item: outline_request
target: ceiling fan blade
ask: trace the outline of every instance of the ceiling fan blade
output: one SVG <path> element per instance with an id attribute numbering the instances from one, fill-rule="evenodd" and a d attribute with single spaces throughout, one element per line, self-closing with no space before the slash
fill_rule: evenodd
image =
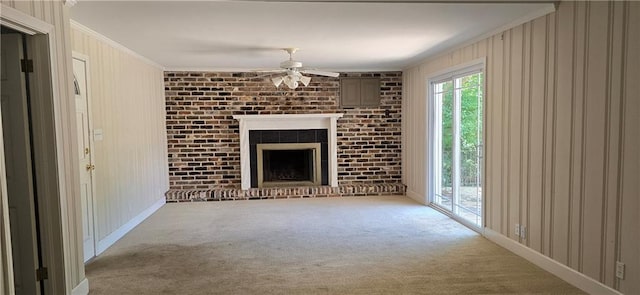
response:
<path id="1" fill-rule="evenodd" d="M 338 77 L 340 74 L 341 73 L 324 71 L 312 69 L 305 69 L 301 71 L 303 72 L 301 73 L 317 75 L 321 76 L 334 77 Z"/>
<path id="2" fill-rule="evenodd" d="M 251 70 L 251 72 L 258 73 L 281 73 L 286 72 L 286 69 L 257 69 L 255 70 Z"/>
<path id="3" fill-rule="evenodd" d="M 252 71 L 251 73 L 255 74 L 256 75 L 247 76 L 240 78 L 240 81 L 259 81 L 262 79 L 267 80 L 271 79 L 271 77 L 276 75 L 281 74 L 281 72 L 267 71 Z"/>

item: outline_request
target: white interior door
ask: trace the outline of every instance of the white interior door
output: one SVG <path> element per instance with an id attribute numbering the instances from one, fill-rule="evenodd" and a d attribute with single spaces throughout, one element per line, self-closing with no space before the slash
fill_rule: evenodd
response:
<path id="1" fill-rule="evenodd" d="M 76 116 L 78 143 L 78 153 L 80 168 L 82 217 L 83 225 L 84 262 L 95 256 L 95 241 L 93 211 L 93 192 L 92 179 L 94 167 L 91 158 L 91 140 L 89 124 L 89 108 L 87 90 L 87 63 L 85 59 L 74 57 L 73 60 L 74 84 L 76 111 Z"/>
<path id="2" fill-rule="evenodd" d="M 21 61 L 23 57 L 22 38 L 20 34 L 2 34 L 1 69 L 1 102 L 2 122 L 8 201 L 15 289 L 16 294 L 40 294 L 39 284 L 36 278 L 36 271 L 39 267 L 34 194 L 33 179 L 27 98 L 25 82 L 21 67 Z"/>

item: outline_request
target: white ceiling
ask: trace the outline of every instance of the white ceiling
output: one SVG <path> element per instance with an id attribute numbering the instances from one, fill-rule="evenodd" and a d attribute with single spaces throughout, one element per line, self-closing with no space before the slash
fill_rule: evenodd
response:
<path id="1" fill-rule="evenodd" d="M 170 70 L 198 70 L 239 71 L 278 67 L 280 61 L 287 59 L 286 53 L 276 48 L 301 47 L 294 57 L 308 66 L 335 71 L 401 70 L 443 50 L 463 44 L 484 35 L 498 31 L 545 14 L 553 9 L 552 3 L 426 3 L 398 3 L 272 2 L 247 1 L 80 1 L 71 10 L 73 20 L 115 41 Z"/>

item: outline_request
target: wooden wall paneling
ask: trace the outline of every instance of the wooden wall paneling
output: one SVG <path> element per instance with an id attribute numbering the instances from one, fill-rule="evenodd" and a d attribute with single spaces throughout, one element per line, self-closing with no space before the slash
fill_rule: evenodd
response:
<path id="1" fill-rule="evenodd" d="M 411 121 L 405 120 L 402 121 L 408 125 L 406 132 L 402 132 L 408 144 L 413 144 L 413 148 L 408 151 L 408 161 L 411 161 L 418 156 L 418 151 L 421 146 L 418 141 L 421 138 L 418 133 L 417 126 L 421 121 L 417 115 L 417 108 L 407 108 L 403 107 L 403 112 L 408 110 L 407 117 L 415 118 Z M 409 182 L 413 187 L 414 192 L 419 194 L 423 190 L 419 180 L 420 174 L 420 169 L 425 168 L 420 165 L 415 165 L 408 171 L 409 175 L 408 176 Z M 417 68 L 406 78 L 414 83 L 418 84 L 420 83 L 417 79 Z M 410 89 L 415 97 L 419 97 L 415 88 Z"/>
<path id="2" fill-rule="evenodd" d="M 638 157 L 640 105 L 636 97 L 640 92 L 638 78 L 640 43 L 640 2 L 578 2 L 562 1 L 556 12 L 471 45 L 460 48 L 418 66 L 421 75 L 425 76 L 483 55 L 487 55 L 486 116 L 486 226 L 598 281 L 627 293 L 640 291 L 638 246 L 640 222 L 637 193 L 640 180 L 640 161 Z M 412 80 L 403 86 L 417 91 L 405 93 L 406 109 L 412 109 L 420 103 L 415 93 L 426 84 Z M 514 233 L 515 223 L 528 225 L 528 238 L 519 240 Z M 626 263 L 626 278 L 622 280 L 615 278 L 615 261 Z M 422 143 L 411 148 L 416 153 L 427 147 Z M 413 161 L 406 161 L 405 165 L 415 166 Z M 419 112 L 412 115 L 419 118 Z"/>
<path id="3" fill-rule="evenodd" d="M 546 115 L 545 109 L 546 101 L 546 62 L 547 18 L 540 18 L 532 22 L 530 42 L 531 48 L 530 59 L 529 114 L 529 121 L 528 144 L 529 149 L 528 158 L 528 184 L 527 188 L 528 200 L 528 211 L 532 212 L 528 216 L 528 235 L 529 246 L 539 252 L 543 253 L 543 221 L 545 214 L 543 199 L 543 175 L 544 164 L 543 153 L 545 149 L 546 141 L 545 133 Z"/>
<path id="4" fill-rule="evenodd" d="M 408 170 L 409 166 L 413 166 L 408 164 L 408 150 L 414 146 L 409 144 L 408 139 L 406 135 L 407 129 L 407 119 L 401 121 L 401 129 L 403 130 L 401 140 L 401 144 L 403 148 L 401 149 L 402 175 L 401 182 L 409 187 L 408 183 Z M 408 84 L 408 80 L 409 71 L 403 72 L 403 94 L 403 95 L 412 97 L 412 89 L 404 86 Z M 408 113 L 406 110 L 409 104 L 406 100 L 402 99 L 401 117 L 406 118 Z"/>
<path id="5" fill-rule="evenodd" d="M 503 206 L 505 195 L 503 188 L 504 178 L 503 168 L 504 164 L 503 149 L 504 147 L 501 141 L 503 137 L 503 132 L 504 118 L 501 114 L 505 104 L 504 89 L 504 61 L 502 57 L 504 50 L 504 33 L 491 39 L 493 46 L 489 60 L 493 63 L 492 76 L 486 75 L 485 80 L 493 85 L 491 96 L 486 99 L 492 101 L 490 109 L 491 113 L 486 119 L 489 127 L 487 131 L 488 136 L 488 140 L 485 144 L 487 158 L 484 159 L 486 165 L 492 166 L 491 178 L 487 178 L 487 181 L 492 183 L 492 187 L 491 197 L 494 201 L 492 204 L 492 214 L 488 218 L 493 220 L 491 227 L 502 233 L 505 231 L 502 220 L 504 215 Z"/>
<path id="6" fill-rule="evenodd" d="M 415 156 L 417 156 L 419 144 L 418 139 L 419 141 L 420 137 L 417 133 L 416 126 L 422 120 L 419 120 L 416 114 L 417 110 L 416 109 L 406 108 L 403 107 L 403 111 L 409 110 L 409 116 L 415 119 L 410 122 L 407 122 L 408 127 L 406 130 L 410 132 L 410 137 L 407 133 L 403 132 L 403 134 L 407 134 L 407 142 L 412 142 L 414 147 L 412 150 L 408 151 L 409 155 L 408 156 L 409 161 L 413 160 Z M 407 173 L 410 173 L 409 178 L 415 190 L 422 191 L 422 187 L 419 180 L 420 169 L 423 169 L 422 165 L 416 165 Z M 415 71 L 413 71 L 409 79 L 417 84 L 421 83 L 417 80 L 418 73 Z M 418 93 L 414 93 L 414 96 L 418 97 Z M 413 92 L 417 92 L 416 89 L 412 89 Z M 403 120 L 404 122 L 408 120 Z"/>
<path id="7" fill-rule="evenodd" d="M 66 188 L 67 198 L 67 211 L 69 223 L 70 238 L 68 242 L 72 254 L 67 258 L 72 266 L 72 275 L 66 277 L 67 285 L 71 288 L 75 287 L 85 278 L 82 242 L 82 228 L 79 173 L 77 172 L 78 162 L 77 153 L 77 138 L 75 132 L 76 125 L 74 112 L 75 106 L 75 102 L 73 96 L 69 96 L 73 91 L 73 80 L 69 22 L 70 16 L 69 7 L 59 2 L 51 2 L 54 19 L 53 23 L 55 27 L 60 28 L 57 40 L 59 50 L 55 51 L 58 55 L 58 59 L 63 66 L 58 67 L 59 76 L 58 80 L 60 85 L 59 88 L 64 94 L 64 99 L 61 98 L 59 107 L 65 110 L 65 114 L 70 114 L 60 126 L 66 130 L 62 132 L 63 142 L 72 143 L 64 151 L 66 155 L 65 159 L 70 159 L 69 163 L 65 166 L 65 173 L 69 180 L 69 184 Z"/>
<path id="8" fill-rule="evenodd" d="M 84 47 L 89 48 L 88 55 L 97 57 L 93 63 L 91 69 L 92 77 L 92 81 L 102 81 L 106 80 L 105 66 L 109 61 L 101 57 L 105 48 L 92 45 L 98 41 L 96 41 L 83 34 L 78 33 L 85 39 Z M 94 195 L 95 203 L 97 204 L 95 208 L 103 208 L 107 209 L 110 203 L 98 192 L 102 192 L 106 195 L 115 195 L 113 192 L 113 187 L 108 185 L 108 171 L 105 169 L 96 169 L 95 173 L 96 191 Z M 104 83 L 92 83 L 92 108 L 102 110 L 107 109 L 110 101 L 105 96 Z M 96 239 L 100 240 L 106 236 L 102 233 L 106 232 L 109 224 L 111 224 L 111 215 L 107 214 L 97 214 L 93 214 L 97 219 L 96 223 L 97 227 L 95 232 L 97 233 Z M 97 112 L 92 111 L 93 119 L 93 126 L 97 128 L 109 125 L 108 120 L 111 118 L 104 118 Z M 111 141 L 107 141 L 100 144 L 96 142 L 94 148 L 96 155 L 103 154 L 110 150 L 108 147 Z M 108 136 L 111 134 L 107 134 L 103 136 Z"/>
<path id="9" fill-rule="evenodd" d="M 501 133 L 502 159 L 501 180 L 502 184 L 501 205 L 500 204 L 502 215 L 502 234 L 508 237 L 511 237 L 512 228 L 509 228 L 510 221 L 509 214 L 510 210 L 509 171 L 509 165 L 510 161 L 509 152 L 509 140 L 510 108 L 511 100 L 510 96 L 511 78 L 511 53 L 512 44 L 511 40 L 512 32 L 510 30 L 503 33 L 503 54 L 502 58 L 503 62 L 503 74 L 502 79 L 505 84 L 502 89 L 502 102 L 503 100 L 501 116 L 503 124 Z"/>
<path id="10" fill-rule="evenodd" d="M 462 58 L 460 57 L 463 53 L 465 48 L 461 48 L 463 49 L 452 52 L 447 55 L 449 55 L 448 66 L 455 64 L 461 63 Z"/>
<path id="11" fill-rule="evenodd" d="M 491 217 L 494 213 L 493 209 L 494 205 L 497 201 L 493 198 L 497 197 L 494 192 L 493 184 L 488 180 L 495 179 L 491 176 L 493 173 L 493 166 L 490 164 L 485 162 L 489 149 L 487 149 L 487 143 L 492 134 L 487 132 L 491 123 L 487 118 L 491 117 L 494 104 L 493 97 L 494 89 L 494 85 L 490 82 L 486 80 L 486 77 L 493 74 L 495 70 L 494 68 L 492 54 L 494 45 L 493 38 L 489 38 L 487 44 L 487 55 L 485 67 L 485 72 L 483 78 L 484 86 L 483 99 L 484 103 L 483 114 L 483 125 L 482 129 L 483 137 L 483 153 L 482 158 L 484 169 L 482 173 L 482 177 L 484 189 L 483 194 L 483 223 L 485 227 L 490 226 L 494 227 L 494 221 Z"/>
<path id="12" fill-rule="evenodd" d="M 476 43 L 474 53 L 473 51 L 472 60 L 474 60 L 479 58 L 483 58 L 487 56 L 489 52 L 490 39 L 484 39 Z"/>
<path id="13" fill-rule="evenodd" d="M 16 9 L 21 11 L 29 15 L 33 15 L 33 7 L 31 1 L 15 1 L 12 6 Z"/>
<path id="14" fill-rule="evenodd" d="M 564 264 L 569 264 L 569 257 L 571 234 L 570 223 L 577 210 L 573 210 L 572 198 L 574 197 L 571 184 L 573 172 L 572 168 L 573 134 L 573 103 L 575 99 L 574 82 L 575 55 L 574 54 L 575 44 L 574 27 L 575 27 L 573 6 L 563 5 L 556 14 L 557 24 L 557 41 L 555 50 L 556 62 L 554 68 L 557 81 L 554 85 L 554 92 L 555 124 L 553 140 L 555 144 L 553 148 L 551 157 L 553 168 L 553 177 L 551 181 L 552 194 L 550 198 L 552 213 L 550 220 L 554 221 L 550 228 L 550 256 Z"/>
<path id="15" fill-rule="evenodd" d="M 608 11 L 604 2 L 589 2 L 587 34 L 586 78 L 585 109 L 585 153 L 583 158 L 585 162 L 584 171 L 584 207 L 583 229 L 591 234 L 583 234 L 583 256 L 592 257 L 598 257 L 598 259 L 589 259 L 583 260 L 583 272 L 591 277 L 601 280 L 602 273 L 600 268 L 603 231 L 602 227 L 603 217 L 605 180 L 604 174 L 605 154 L 605 143 L 607 136 L 606 124 L 608 112 L 607 103 L 608 99 L 607 94 L 607 45 L 608 36 L 607 21 Z"/>
<path id="16" fill-rule="evenodd" d="M 569 262 L 571 267 L 582 272 L 582 250 L 583 222 L 584 186 L 583 169 L 584 157 L 583 157 L 585 146 L 583 139 L 586 131 L 584 127 L 584 117 L 585 101 L 584 96 L 586 84 L 585 77 L 586 35 L 586 3 L 577 2 L 572 4 L 575 6 L 574 31 L 574 53 L 573 84 L 574 88 L 573 93 L 573 101 L 572 144 L 572 161 L 571 165 L 572 187 L 571 221 L 570 232 L 571 236 L 569 253 L 571 253 Z"/>
<path id="17" fill-rule="evenodd" d="M 631 294 L 640 292 L 640 250 L 640 213 L 640 199 L 638 195 L 640 188 L 640 154 L 638 150 L 640 143 L 640 100 L 637 95 L 640 91 L 640 86 L 638 82 L 640 75 L 640 30 L 640 3 L 636 2 L 625 3 L 623 18 L 625 22 L 623 55 L 623 61 L 621 71 L 622 78 L 621 101 L 621 152 L 620 169 L 621 175 L 618 184 L 621 193 L 618 210 L 619 214 L 618 239 L 617 243 L 618 251 L 617 260 L 626 264 L 625 280 L 618 280 L 619 290 L 624 293 Z"/>
<path id="18" fill-rule="evenodd" d="M 46 11 L 44 1 L 33 1 L 33 16 L 37 17 L 35 18 L 43 19 Z"/>
<path id="19" fill-rule="evenodd" d="M 408 101 L 402 100 L 403 106 L 402 110 L 403 114 L 403 118 L 413 118 L 408 120 L 403 119 L 402 123 L 406 126 L 402 134 L 405 156 L 403 165 L 407 175 L 403 175 L 406 185 L 410 188 L 410 195 L 422 202 L 425 202 L 427 197 L 425 189 L 427 160 L 428 151 L 426 151 L 426 144 L 427 140 L 426 126 L 428 118 L 424 113 L 427 112 L 426 81 L 426 77 L 423 76 L 420 68 L 415 68 L 403 75 L 404 83 L 423 85 L 423 87 L 409 88 L 402 87 L 404 95 L 408 94 L 414 97 L 421 97 L 421 99 L 415 101 L 415 105 L 408 106 Z M 409 161 L 417 165 L 408 165 Z"/>
<path id="20" fill-rule="evenodd" d="M 163 69 L 144 60 L 113 43 L 109 43 L 102 37 L 75 25 L 73 29 L 73 45 L 75 50 L 89 56 L 92 88 L 92 116 L 94 128 L 103 130 L 103 140 L 95 142 L 94 148 L 96 167 L 95 177 L 96 189 L 94 196 L 96 207 L 96 231 L 98 242 L 103 241 L 159 200 L 164 198 L 163 194 L 168 188 L 168 173 L 164 102 Z"/>
<path id="21" fill-rule="evenodd" d="M 418 142 L 421 137 L 418 133 L 417 126 L 423 120 L 420 120 L 416 113 L 418 108 L 410 109 L 403 108 L 403 110 L 410 110 L 410 116 L 415 119 L 408 123 L 410 126 L 408 130 L 411 134 L 410 139 L 407 137 L 410 141 L 414 143 L 414 149 L 410 151 L 409 159 L 414 159 L 418 157 L 419 147 L 423 146 Z M 411 183 L 414 185 L 415 191 L 418 194 L 423 191 L 419 178 L 420 178 L 421 170 L 425 168 L 421 165 L 417 165 L 408 173 L 412 174 L 410 176 Z M 421 84 L 418 80 L 418 75 L 417 70 L 412 73 L 410 78 L 414 83 Z M 419 95 L 415 89 L 413 89 L 417 98 Z"/>
<path id="22" fill-rule="evenodd" d="M 556 124 L 557 119 L 556 104 L 556 76 L 557 78 L 556 57 L 557 53 L 556 46 L 557 41 L 556 24 L 557 14 L 546 15 L 545 50 L 546 61 L 545 66 L 545 79 L 544 108 L 545 116 L 543 136 L 545 141 L 543 155 L 543 161 L 542 204 L 543 208 L 542 227 L 542 253 L 552 258 L 552 230 L 554 222 L 553 209 L 553 193 L 555 185 L 553 181 L 555 172 L 554 166 L 555 162 L 554 153 L 556 142 L 556 138 L 555 133 L 557 129 Z"/>
<path id="23" fill-rule="evenodd" d="M 464 48 L 461 53 L 458 57 L 459 58 L 456 62 L 456 64 L 458 64 L 464 62 L 464 61 L 473 59 L 473 53 L 476 43 L 469 45 Z"/>
<path id="24" fill-rule="evenodd" d="M 426 167 L 429 154 L 424 152 L 426 147 L 427 142 L 422 138 L 426 138 L 427 134 L 426 126 L 429 115 L 425 116 L 424 114 L 429 112 L 427 100 L 427 87 L 428 87 L 426 79 L 422 71 L 418 71 L 414 77 L 416 83 L 425 86 L 418 89 L 417 96 L 422 98 L 419 102 L 418 107 L 414 109 L 414 118 L 420 118 L 415 123 L 414 127 L 416 131 L 414 139 L 421 148 L 414 150 L 414 154 L 421 164 L 416 172 L 416 177 L 413 182 L 415 183 L 423 184 L 426 180 Z M 425 185 L 420 185 L 419 189 L 417 193 L 421 194 L 428 203 L 428 198 Z"/>
<path id="25" fill-rule="evenodd" d="M 521 190 L 521 182 L 522 154 L 521 139 L 523 122 L 522 121 L 523 82 L 524 38 L 524 28 L 521 26 L 512 29 L 510 57 L 510 86 L 509 93 L 510 107 L 508 111 L 509 122 L 508 127 L 509 132 L 508 137 L 508 159 L 509 163 L 507 177 L 509 188 L 509 224 L 508 229 L 513 229 L 516 224 L 522 224 L 520 217 L 522 199 Z M 513 230 L 508 230 L 509 236 L 518 241 L 519 237 L 515 235 Z"/>
<path id="26" fill-rule="evenodd" d="M 529 179 L 530 175 L 529 167 L 530 161 L 530 143 L 531 115 L 530 111 L 531 107 L 531 47 L 532 23 L 523 23 L 522 48 L 522 70 L 521 103 L 520 118 L 521 122 L 519 138 L 520 142 L 520 168 L 519 175 L 520 175 L 518 187 L 520 188 L 519 192 L 520 200 L 519 213 L 518 213 L 521 226 L 525 226 L 526 234 L 520 237 L 521 241 L 529 247 L 530 242 L 530 238 L 528 233 L 529 225 L 528 209 L 530 204 L 530 194 L 529 196 L 530 183 Z"/>
<path id="27" fill-rule="evenodd" d="M 625 30 L 624 25 L 625 20 L 624 15 L 625 3 L 610 3 L 609 7 L 608 24 L 608 72 L 609 84 L 607 96 L 610 97 L 608 108 L 609 112 L 607 127 L 608 141 L 606 160 L 606 185 L 604 193 L 606 208 L 603 212 L 604 228 L 601 270 L 605 284 L 613 286 L 616 282 L 615 271 L 618 210 L 619 191 L 618 180 L 621 176 L 620 172 L 621 122 L 621 86 L 622 82 L 621 71 L 623 64 L 622 54 L 623 50 L 623 34 Z"/>
<path id="28" fill-rule="evenodd" d="M 488 67 L 487 57 L 489 52 L 490 41 L 489 39 L 485 39 L 480 42 L 474 44 L 474 49 L 472 53 L 472 60 L 484 58 L 485 62 L 485 72 L 483 75 L 483 95 L 482 99 L 483 103 L 482 110 L 482 125 L 481 130 L 482 134 L 483 154 L 486 149 L 486 136 L 488 123 L 487 122 L 487 117 L 489 105 L 489 101 L 487 99 L 487 95 L 490 91 L 489 86 L 486 82 L 486 71 Z M 487 171 L 487 167 L 484 161 L 486 157 L 483 155 L 482 159 L 481 174 L 481 184 L 483 188 L 483 202 L 482 213 L 482 221 L 483 226 L 487 222 L 486 213 L 491 206 L 490 201 L 486 199 L 486 194 L 488 186 L 486 179 Z"/>
<path id="29" fill-rule="evenodd" d="M 412 148 L 412 145 L 409 144 L 408 139 L 406 135 L 407 125 L 407 120 L 402 120 L 401 125 L 401 129 L 404 131 L 401 138 L 401 144 L 403 147 L 401 151 L 402 173 L 402 183 L 408 186 L 408 169 L 410 165 L 408 165 L 408 150 Z M 410 88 L 404 87 L 404 85 L 409 84 L 407 76 L 409 71 L 406 71 L 403 75 L 403 95 L 411 95 L 412 92 Z M 403 99 L 402 104 L 401 117 L 406 118 L 407 114 L 406 107 L 408 106 L 408 102 Z"/>
<path id="30" fill-rule="evenodd" d="M 483 211 L 483 222 L 484 226 L 493 226 L 493 220 L 489 217 L 493 215 L 493 205 L 496 201 L 494 200 L 495 196 L 493 186 L 487 179 L 493 179 L 492 175 L 493 171 L 493 167 L 489 164 L 485 162 L 486 158 L 488 137 L 492 136 L 487 132 L 489 124 L 487 118 L 491 116 L 494 103 L 492 96 L 493 96 L 494 88 L 492 83 L 487 82 L 486 77 L 493 74 L 494 70 L 493 59 L 488 57 L 492 53 L 493 43 L 493 38 L 490 38 L 487 43 L 487 58 L 485 66 L 485 73 L 483 77 L 484 86 L 483 99 L 484 103 L 483 114 L 483 124 L 482 128 L 483 140 L 483 152 L 486 153 L 482 155 L 484 170 L 482 173 L 483 184 L 484 188 L 483 195 L 484 204 Z"/>
<path id="31" fill-rule="evenodd" d="M 416 187 L 417 185 L 412 181 L 413 175 L 412 171 L 418 165 L 412 165 L 408 164 L 412 154 L 412 150 L 415 149 L 415 145 L 412 141 L 412 136 L 406 135 L 414 128 L 410 128 L 410 122 L 406 119 L 402 121 L 402 147 L 403 145 L 402 154 L 402 182 L 409 187 Z M 403 73 L 403 94 L 406 95 L 415 96 L 413 93 L 414 88 L 410 88 L 404 87 L 404 85 L 413 84 L 412 78 L 414 70 L 410 70 Z M 413 114 L 408 107 L 409 102 L 403 99 L 402 104 L 402 118 L 414 118 Z"/>

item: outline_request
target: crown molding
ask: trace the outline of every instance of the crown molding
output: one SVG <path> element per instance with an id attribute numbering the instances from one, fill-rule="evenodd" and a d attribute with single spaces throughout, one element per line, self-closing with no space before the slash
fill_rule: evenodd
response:
<path id="1" fill-rule="evenodd" d="M 78 0 L 64 0 L 64 5 L 68 7 L 72 7 L 77 4 Z"/>
<path id="2" fill-rule="evenodd" d="M 165 67 L 138 53 L 115 41 L 87 27 L 83 25 L 72 19 L 70 20 L 71 28 L 76 29 L 112 46 L 129 54 L 136 57 L 142 61 L 150 65 L 160 69 L 164 71 Z"/>

